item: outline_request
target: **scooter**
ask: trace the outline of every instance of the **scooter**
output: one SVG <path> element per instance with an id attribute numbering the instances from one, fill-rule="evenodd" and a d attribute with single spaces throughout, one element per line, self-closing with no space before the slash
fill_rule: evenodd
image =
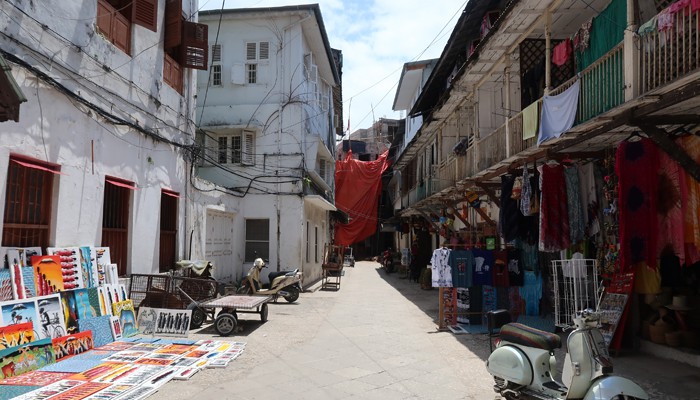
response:
<path id="1" fill-rule="evenodd" d="M 605 340 L 597 327 L 601 314 L 588 309 L 576 313 L 574 317 L 575 330 L 567 337 L 567 349 L 562 376 L 562 383 L 555 380 L 552 373 L 557 369 L 553 351 L 561 346 L 561 340 L 558 335 L 514 323 L 505 324 L 500 330 L 500 340 L 496 348 L 487 360 L 486 367 L 495 380 L 494 390 L 506 399 L 581 399 L 588 400 L 649 399 L 647 393 L 639 386 L 628 379 L 612 375 L 613 369 Z"/>
<path id="2" fill-rule="evenodd" d="M 261 258 L 257 258 L 242 283 L 235 293 L 240 294 L 248 294 L 271 295 L 276 303 L 279 296 L 284 297 L 287 302 L 291 303 L 297 300 L 301 291 L 301 280 L 302 274 L 298 269 L 282 271 L 271 271 L 268 276 L 270 282 L 269 286 L 260 284 L 260 274 L 263 268 L 266 268 L 266 264 Z"/>
<path id="3" fill-rule="evenodd" d="M 386 272 L 390 273 L 394 272 L 394 266 L 393 255 L 390 249 L 388 249 L 384 251 L 383 256 L 383 262 L 382 262 Z"/>

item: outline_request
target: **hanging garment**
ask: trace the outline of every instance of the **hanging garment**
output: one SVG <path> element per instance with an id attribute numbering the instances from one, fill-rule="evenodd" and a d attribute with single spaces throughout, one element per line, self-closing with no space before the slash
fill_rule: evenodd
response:
<path id="1" fill-rule="evenodd" d="M 542 275 L 537 275 L 533 272 L 527 270 L 525 273 L 524 286 L 519 289 L 520 295 L 525 304 L 525 314 L 529 316 L 535 316 L 539 315 L 540 301 L 542 297 L 542 285 L 543 287 Z"/>
<path id="2" fill-rule="evenodd" d="M 493 285 L 498 287 L 502 287 L 509 286 L 508 256 L 508 251 L 500 250 L 493 252 L 494 257 L 493 280 Z"/>
<path id="3" fill-rule="evenodd" d="M 462 323 L 469 324 L 469 313 L 471 312 L 470 301 L 470 289 L 466 288 L 456 287 L 457 297 L 457 322 Z"/>
<path id="4" fill-rule="evenodd" d="M 538 258 L 539 253 L 537 244 L 533 245 L 526 242 L 522 241 L 518 243 L 518 248 L 520 249 L 521 259 L 521 263 L 523 271 L 531 271 L 535 272 L 539 274 L 539 262 Z"/>
<path id="5" fill-rule="evenodd" d="M 520 253 L 521 253 L 519 249 L 512 249 L 507 251 L 508 269 L 508 277 L 510 286 L 522 286 L 524 281 L 520 257 Z"/>
<path id="6" fill-rule="evenodd" d="M 700 0 L 691 0 L 691 12 L 695 12 L 699 10 L 700 10 Z"/>
<path id="7" fill-rule="evenodd" d="M 629 272 L 635 263 L 644 262 L 652 268 L 656 268 L 658 251 L 656 244 L 657 214 L 657 189 L 658 151 L 656 146 L 651 139 L 643 138 L 637 141 L 623 141 L 618 146 L 616 154 L 616 173 L 619 179 L 618 190 L 619 228 L 620 246 L 621 272 Z"/>
<path id="8" fill-rule="evenodd" d="M 583 213 L 585 231 L 585 235 L 589 237 L 595 235 L 600 232 L 600 227 L 598 215 L 599 211 L 599 204 L 598 200 L 594 169 L 594 163 L 590 162 L 583 165 L 579 166 L 578 170 L 579 178 L 579 189 Z"/>
<path id="9" fill-rule="evenodd" d="M 682 265 L 685 261 L 684 236 L 684 219 L 682 207 L 682 198 L 680 182 L 682 173 L 680 165 L 674 160 L 670 158 L 666 152 L 660 151 L 659 156 L 657 214 L 658 221 L 657 238 L 657 254 L 660 255 L 665 248 L 669 247 L 680 259 Z"/>
<path id="10" fill-rule="evenodd" d="M 432 287 L 452 287 L 452 280 L 451 269 L 449 262 L 451 250 L 447 248 L 444 247 L 434 250 L 431 260 L 432 272 Z"/>
<path id="11" fill-rule="evenodd" d="M 508 287 L 508 301 L 509 299 L 508 309 L 511 315 L 511 319 L 514 321 L 518 320 L 519 315 L 521 315 L 523 311 L 523 301 L 520 295 L 519 287 Z"/>
<path id="12" fill-rule="evenodd" d="M 590 35 L 593 22 L 593 18 L 584 23 L 579 29 L 577 33 L 578 39 L 578 45 L 577 50 L 584 51 L 589 47 L 590 41 Z"/>
<path id="13" fill-rule="evenodd" d="M 452 267 L 452 282 L 454 287 L 463 288 L 472 286 L 472 277 L 474 266 L 474 257 L 471 250 L 453 250 L 450 254 L 450 258 L 449 263 Z"/>
<path id="14" fill-rule="evenodd" d="M 522 134 L 523 140 L 534 138 L 538 133 L 540 113 L 539 101 L 534 101 L 523 110 L 522 114 L 523 132 Z"/>
<path id="15" fill-rule="evenodd" d="M 551 96 L 547 95 L 543 97 L 542 104 L 542 112 L 537 145 L 554 138 L 557 138 L 572 127 L 575 121 L 580 89 L 580 80 L 577 79 L 571 86 L 559 95 Z"/>
<path id="16" fill-rule="evenodd" d="M 581 201 L 579 176 L 578 172 L 578 168 L 575 164 L 574 166 L 568 167 L 564 169 L 566 183 L 567 197 L 567 202 L 569 221 L 570 240 L 573 245 L 584 239 L 585 224 Z"/>
<path id="17" fill-rule="evenodd" d="M 496 305 L 497 309 L 509 309 L 509 292 L 508 287 L 495 287 L 496 295 Z"/>
<path id="18" fill-rule="evenodd" d="M 531 216 L 530 204 L 532 195 L 532 188 L 530 179 L 530 175 L 526 164 L 523 169 L 522 185 L 520 203 L 520 209 L 521 213 L 525 216 Z"/>
<path id="19" fill-rule="evenodd" d="M 474 257 L 473 285 L 492 285 L 492 276 L 493 256 L 492 251 L 479 249 L 472 250 Z"/>
<path id="20" fill-rule="evenodd" d="M 661 276 L 659 268 L 651 268 L 644 262 L 640 262 L 633 265 L 634 277 L 634 292 L 640 294 L 657 294 L 661 292 Z"/>
<path id="21" fill-rule="evenodd" d="M 503 175 L 501 178 L 501 204 L 499 210 L 499 220 L 498 224 L 500 233 L 504 238 L 507 243 L 515 239 L 519 236 L 519 232 L 522 227 L 521 223 L 522 215 L 519 209 L 517 200 L 514 200 L 511 195 L 515 177 L 511 175 Z"/>
<path id="22" fill-rule="evenodd" d="M 681 11 L 685 8 L 690 4 L 690 0 L 677 0 L 677 1 L 673 3 L 668 7 L 669 11 L 671 14 L 675 14 Z"/>
<path id="23" fill-rule="evenodd" d="M 641 25 L 638 29 L 638 34 L 641 36 L 647 35 L 649 34 L 657 31 L 658 23 L 658 16 L 656 15 L 653 17 L 648 21 Z"/>
<path id="24" fill-rule="evenodd" d="M 552 62 L 556 65 L 561 67 L 566 64 L 569 60 L 573 53 L 572 43 L 571 39 L 566 38 L 552 49 Z"/>
<path id="25" fill-rule="evenodd" d="M 682 190 L 683 212 L 685 217 L 684 222 L 684 235 L 686 246 L 686 262 L 689 264 L 694 262 L 695 257 L 690 258 L 690 254 L 695 255 L 700 247 L 700 184 L 690 175 L 683 171 L 683 175 L 685 180 L 685 185 L 680 189 Z M 679 143 L 685 152 L 696 162 L 700 162 L 700 138 L 694 135 L 690 135 L 680 139 Z"/>
<path id="26" fill-rule="evenodd" d="M 494 287 L 486 285 L 482 287 L 482 305 L 483 319 L 484 325 L 486 322 L 486 314 L 488 311 L 492 311 L 497 308 L 497 304 L 496 291 Z"/>
<path id="27" fill-rule="evenodd" d="M 540 251 L 559 251 L 567 248 L 571 245 L 567 199 L 567 193 L 566 182 L 564 172 L 564 167 L 560 165 L 553 165 L 543 164 L 542 169 L 541 178 L 542 182 L 541 189 L 540 220 L 540 236 L 539 247 Z"/>
<path id="28" fill-rule="evenodd" d="M 658 31 L 663 32 L 668 31 L 673 28 L 675 20 L 675 16 L 670 11 L 668 7 L 660 12 L 657 16 Z"/>

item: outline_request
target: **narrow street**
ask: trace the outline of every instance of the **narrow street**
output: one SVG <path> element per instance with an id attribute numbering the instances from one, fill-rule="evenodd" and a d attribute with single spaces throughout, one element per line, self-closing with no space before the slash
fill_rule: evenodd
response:
<path id="1" fill-rule="evenodd" d="M 437 316 L 437 291 L 423 291 L 417 285 L 394 274 L 387 276 L 375 262 L 358 262 L 354 268 L 346 268 L 339 291 L 324 291 L 314 287 L 312 292 L 303 293 L 296 304 L 287 304 L 284 300 L 270 306 L 269 322 L 262 324 L 257 315 L 241 315 L 243 331 L 227 340 L 248 342 L 245 353 L 225 369 L 205 369 L 188 381 L 170 382 L 151 398 L 172 400 L 185 399 L 421 399 L 497 399 L 491 388 L 492 377 L 486 372 L 484 361 L 488 353 L 488 343 L 484 334 L 454 335 L 448 332 L 437 332 L 433 317 Z M 638 382 L 653 399 L 674 400 L 700 398 L 700 370 L 674 361 L 663 360 L 642 354 L 618 356 L 613 360 L 616 373 Z M 211 326 L 206 326 L 197 333 L 189 335 L 191 339 L 220 338 Z"/>

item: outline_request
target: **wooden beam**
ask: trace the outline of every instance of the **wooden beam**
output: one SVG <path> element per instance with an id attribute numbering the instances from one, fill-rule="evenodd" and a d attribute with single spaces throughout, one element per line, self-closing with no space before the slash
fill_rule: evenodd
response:
<path id="1" fill-rule="evenodd" d="M 476 210 L 476 211 L 489 225 L 496 226 L 496 223 L 479 207 L 478 207 L 474 209 Z"/>
<path id="2" fill-rule="evenodd" d="M 485 186 L 481 186 L 481 185 L 482 184 L 478 183 L 476 185 L 482 189 L 494 204 L 496 204 L 500 209 L 501 205 L 500 200 L 496 195 L 494 191 L 490 188 Z"/>
<path id="3" fill-rule="evenodd" d="M 639 127 L 648 135 L 650 139 L 654 141 L 656 145 L 669 155 L 674 160 L 678 162 L 680 166 L 690 174 L 696 181 L 700 182 L 700 165 L 691 157 L 686 153 L 684 149 L 677 145 L 674 141 L 670 139 L 666 131 L 653 125 L 640 125 Z"/>
<path id="4" fill-rule="evenodd" d="M 459 201 L 454 201 L 456 202 L 451 203 L 451 207 L 455 210 L 454 214 L 451 214 L 452 217 L 455 217 L 461 221 L 466 227 L 471 229 L 472 227 L 470 223 L 464 218 L 462 216 L 458 209 L 457 211 Z"/>
<path id="5" fill-rule="evenodd" d="M 420 209 L 416 209 L 417 212 L 432 225 L 435 230 L 439 233 L 439 226 L 433 222 L 431 217 L 422 210 Z"/>
<path id="6" fill-rule="evenodd" d="M 700 124 L 700 114 L 692 114 L 690 115 L 656 115 L 641 117 L 634 120 L 633 123 L 638 126 L 643 125 L 653 125 L 657 126 L 662 125 L 683 125 Z"/>

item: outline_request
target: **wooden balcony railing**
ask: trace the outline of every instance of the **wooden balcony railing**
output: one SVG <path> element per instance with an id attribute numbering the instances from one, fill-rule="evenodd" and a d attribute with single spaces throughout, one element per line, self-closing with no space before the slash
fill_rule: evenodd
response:
<path id="1" fill-rule="evenodd" d="M 623 41 L 580 73 L 581 87 L 575 124 L 579 124 L 621 105 L 625 100 L 624 59 L 623 55 L 624 51 Z M 567 89 L 574 81 L 570 80 L 550 93 L 557 94 Z"/>
<path id="2" fill-rule="evenodd" d="M 700 29 L 698 29 L 700 18 L 698 11 L 692 11 L 690 3 L 673 15 L 673 27 L 662 32 L 655 28 L 649 32 L 640 31 L 640 55 L 639 59 L 640 65 L 640 95 L 682 77 L 696 70 L 700 65 Z"/>
<path id="3" fill-rule="evenodd" d="M 498 163 L 506 158 L 506 125 L 504 124 L 489 135 L 479 140 L 478 145 L 479 152 L 478 157 L 478 163 L 477 167 L 478 171 L 486 169 Z"/>

